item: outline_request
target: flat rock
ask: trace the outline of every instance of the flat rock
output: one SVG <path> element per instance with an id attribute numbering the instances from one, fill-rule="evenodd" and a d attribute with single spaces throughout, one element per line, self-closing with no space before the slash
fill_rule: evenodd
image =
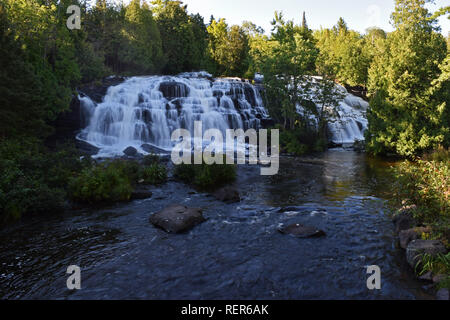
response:
<path id="1" fill-rule="evenodd" d="M 229 186 L 222 188 L 213 193 L 213 196 L 220 201 L 222 201 L 228 203 L 233 203 L 240 202 L 241 200 L 239 192 L 234 188 Z"/>
<path id="2" fill-rule="evenodd" d="M 446 254 L 446 249 L 444 245 L 441 241 L 433 240 L 414 240 L 410 242 L 406 250 L 406 256 L 408 263 L 412 268 L 416 267 L 417 263 L 421 261 L 421 256 L 424 254 L 428 254 L 432 256 L 435 256 L 439 254 Z"/>
<path id="3" fill-rule="evenodd" d="M 316 228 L 316 227 L 309 226 L 305 226 L 301 224 L 293 224 L 288 226 L 277 229 L 283 234 L 286 234 L 301 238 L 308 238 L 321 237 L 326 236 L 325 232 Z"/>
<path id="4" fill-rule="evenodd" d="M 418 228 L 414 228 L 400 231 L 399 236 L 400 246 L 404 249 L 406 249 L 409 243 L 414 240 L 420 239 L 422 233 L 427 233 L 431 231 L 431 228 L 420 227 Z"/>
<path id="5" fill-rule="evenodd" d="M 142 150 L 143 150 L 148 153 L 153 154 L 168 154 L 169 152 L 165 150 L 149 144 L 145 144 L 141 145 Z"/>
<path id="6" fill-rule="evenodd" d="M 180 233 L 188 230 L 205 221 L 205 219 L 202 214 L 202 209 L 196 208 L 189 208 L 183 205 L 178 204 L 174 204 L 154 214 L 150 218 L 150 223 L 164 230 L 169 233 Z"/>

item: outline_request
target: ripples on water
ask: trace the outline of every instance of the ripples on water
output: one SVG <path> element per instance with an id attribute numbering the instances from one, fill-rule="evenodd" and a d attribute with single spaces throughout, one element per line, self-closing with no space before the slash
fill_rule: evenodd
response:
<path id="1" fill-rule="evenodd" d="M 390 182 L 385 170 L 386 164 L 357 153 L 334 149 L 315 159 L 281 158 L 280 175 L 272 177 L 261 177 L 258 166 L 240 166 L 237 185 L 244 198 L 241 203 L 226 205 L 204 194 L 193 193 L 192 189 L 182 184 L 171 182 L 159 188 L 153 187 L 154 198 L 115 206 L 101 210 L 70 212 L 56 216 L 27 219 L 0 232 L 0 297 L 11 299 L 33 299 L 40 298 L 63 299 L 339 299 L 401 299 L 430 298 L 420 290 L 422 284 L 413 280 L 411 272 L 405 268 L 402 254 L 395 246 L 392 224 L 385 214 L 385 185 Z M 171 235 L 153 227 L 148 221 L 149 215 L 172 203 L 179 203 L 203 208 L 207 221 L 185 234 Z M 326 237 L 318 239 L 299 239 L 277 233 L 280 224 L 301 223 L 316 226 L 328 233 Z M 366 265 L 380 265 L 382 272 L 382 291 L 369 291 L 366 286 Z M 81 291 L 69 291 L 66 287 L 66 268 L 73 264 L 81 266 Z"/>

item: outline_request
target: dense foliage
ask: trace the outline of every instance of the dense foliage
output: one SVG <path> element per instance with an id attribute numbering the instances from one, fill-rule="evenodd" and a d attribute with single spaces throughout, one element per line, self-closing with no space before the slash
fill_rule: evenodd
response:
<path id="1" fill-rule="evenodd" d="M 379 45 L 369 72 L 368 86 L 371 97 L 371 108 L 368 116 L 369 120 L 369 130 L 367 134 L 367 145 L 370 151 L 376 154 L 383 153 L 392 153 L 410 157 L 442 145 L 447 148 L 450 142 L 449 111 L 450 92 L 449 87 L 449 53 L 444 37 L 435 31 L 435 20 L 430 18 L 431 14 L 424 8 L 425 0 L 396 0 L 396 9 L 392 16 L 393 22 L 396 30 L 388 35 L 386 40 Z"/>
<path id="2" fill-rule="evenodd" d="M 209 165 L 203 162 L 201 165 L 191 164 L 181 164 L 176 166 L 175 169 L 174 176 L 181 181 L 186 183 L 191 184 L 201 190 L 206 190 L 210 191 L 221 187 L 227 184 L 234 182 L 236 178 L 236 166 L 225 164 L 225 159 L 223 164 L 216 164 Z"/>

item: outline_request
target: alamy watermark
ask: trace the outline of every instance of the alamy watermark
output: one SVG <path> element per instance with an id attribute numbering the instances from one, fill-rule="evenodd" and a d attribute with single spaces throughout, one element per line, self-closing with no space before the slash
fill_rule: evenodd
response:
<path id="1" fill-rule="evenodd" d="M 279 170 L 279 130 L 275 129 L 270 131 L 271 139 L 270 145 L 268 145 L 268 129 L 260 129 L 258 132 L 254 129 L 248 129 L 245 133 L 243 129 L 230 129 L 226 130 L 226 142 L 224 139 L 222 131 L 215 129 L 208 129 L 203 134 L 202 121 L 194 121 L 194 137 L 192 137 L 190 131 L 186 129 L 177 129 L 172 133 L 171 140 L 177 142 L 171 153 L 172 162 L 176 165 L 183 164 L 202 164 L 203 162 L 209 165 L 216 164 L 224 164 L 224 157 L 226 164 L 246 164 L 248 156 L 248 163 L 254 165 L 261 164 L 261 175 L 276 175 Z M 246 152 L 248 146 L 248 152 Z"/>
<path id="2" fill-rule="evenodd" d="M 372 266 L 367 266 L 367 274 L 371 274 L 367 280 L 367 288 L 370 290 L 381 290 L 381 269 L 379 266 L 375 265 L 370 265 Z"/>
<path id="3" fill-rule="evenodd" d="M 80 290 L 81 288 L 81 270 L 80 266 L 72 265 L 67 268 L 67 274 L 70 274 L 66 282 L 66 285 L 69 290 Z"/>
<path id="4" fill-rule="evenodd" d="M 81 28 L 81 10 L 79 6 L 77 5 L 71 5 L 67 7 L 66 13 L 70 15 L 66 22 L 66 25 L 69 30 L 76 30 L 74 29 L 80 30 Z"/>

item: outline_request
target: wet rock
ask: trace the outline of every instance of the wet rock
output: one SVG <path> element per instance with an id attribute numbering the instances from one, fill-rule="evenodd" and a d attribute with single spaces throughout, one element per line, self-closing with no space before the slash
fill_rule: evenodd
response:
<path id="1" fill-rule="evenodd" d="M 433 256 L 440 254 L 446 254 L 446 249 L 444 245 L 441 241 L 433 240 L 415 240 L 410 242 L 406 250 L 406 255 L 408 263 L 414 269 L 419 261 L 420 262 L 423 254 L 427 254 Z"/>
<path id="2" fill-rule="evenodd" d="M 151 198 L 153 194 L 149 191 L 144 189 L 137 189 L 132 192 L 131 197 L 132 200 L 142 200 Z"/>
<path id="3" fill-rule="evenodd" d="M 446 301 L 450 300 L 450 290 L 446 288 L 439 290 L 436 295 L 436 300 Z"/>
<path id="4" fill-rule="evenodd" d="M 413 209 L 405 209 L 405 207 L 401 209 L 400 209 L 394 217 L 393 220 L 395 227 L 395 232 L 398 233 L 401 231 L 406 230 L 413 228 L 416 224 L 416 222 L 413 217 L 412 210 Z"/>
<path id="5" fill-rule="evenodd" d="M 76 140 L 75 143 L 76 148 L 82 153 L 86 155 L 92 156 L 98 154 L 98 153 L 100 149 L 84 141 L 78 140 Z"/>
<path id="6" fill-rule="evenodd" d="M 222 188 L 213 193 L 213 196 L 220 201 L 222 201 L 228 203 L 233 203 L 240 202 L 241 200 L 239 192 L 234 188 L 229 186 Z"/>
<path id="7" fill-rule="evenodd" d="M 419 277 L 419 280 L 428 281 L 432 281 L 433 279 L 432 272 L 430 271 Z"/>
<path id="8" fill-rule="evenodd" d="M 102 102 L 104 97 L 106 94 L 109 87 L 118 85 L 126 80 L 126 78 L 118 76 L 110 76 L 103 79 L 101 83 L 93 83 L 85 85 L 77 89 L 79 92 L 88 96 L 94 101 L 98 103 Z"/>
<path id="9" fill-rule="evenodd" d="M 306 226 L 299 224 L 293 224 L 286 227 L 279 228 L 278 231 L 284 234 L 292 235 L 296 237 L 303 238 L 310 238 L 321 237 L 326 236 L 325 232 L 314 227 L 310 226 Z"/>
<path id="10" fill-rule="evenodd" d="M 159 90 L 163 93 L 163 96 L 169 100 L 171 100 L 177 98 L 187 97 L 189 93 L 189 89 L 186 84 L 180 82 L 172 81 L 165 81 L 160 84 Z"/>
<path id="11" fill-rule="evenodd" d="M 299 207 L 291 206 L 287 206 L 289 207 L 284 207 L 278 210 L 278 213 L 292 212 L 296 212 L 301 210 L 301 208 Z"/>
<path id="12" fill-rule="evenodd" d="M 430 228 L 420 227 L 421 228 L 416 228 L 400 231 L 399 236 L 400 246 L 404 249 L 406 249 L 409 243 L 414 240 L 420 239 L 422 233 L 427 233 L 431 231 L 431 229 Z"/>
<path id="13" fill-rule="evenodd" d="M 144 144 L 142 145 L 141 146 L 142 150 L 151 154 L 166 154 L 169 152 L 155 146 L 153 146 L 149 144 Z"/>
<path id="14" fill-rule="evenodd" d="M 138 153 L 138 152 L 136 148 L 129 146 L 131 147 L 127 147 L 124 151 L 123 149 L 123 153 L 127 156 L 131 157 L 135 157 Z"/>
<path id="15" fill-rule="evenodd" d="M 166 208 L 161 211 L 154 214 L 150 217 L 150 223 L 164 230 L 169 233 L 180 233 L 188 230 L 205 221 L 205 219 L 202 214 L 202 210 L 198 208 L 189 208 L 182 205 L 176 204 L 170 206 Z"/>

